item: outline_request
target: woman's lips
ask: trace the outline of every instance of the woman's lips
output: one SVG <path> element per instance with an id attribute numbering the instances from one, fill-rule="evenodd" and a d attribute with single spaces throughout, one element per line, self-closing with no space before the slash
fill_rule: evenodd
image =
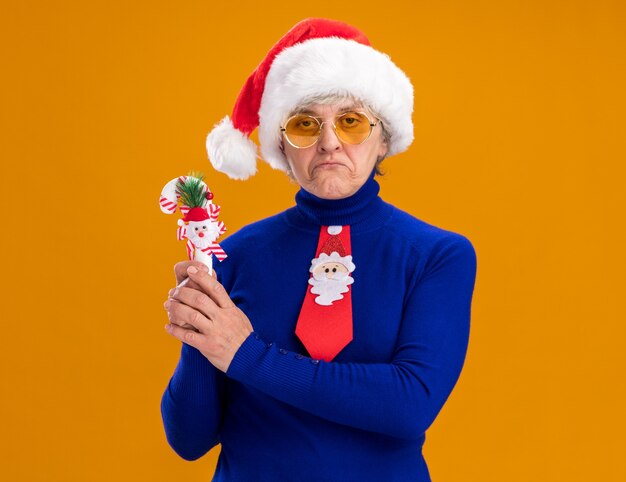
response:
<path id="1" fill-rule="evenodd" d="M 329 169 L 337 167 L 345 167 L 345 165 L 344 164 L 339 162 L 327 161 L 328 162 L 323 162 L 316 165 L 315 169 L 319 168 L 324 169 Z"/>

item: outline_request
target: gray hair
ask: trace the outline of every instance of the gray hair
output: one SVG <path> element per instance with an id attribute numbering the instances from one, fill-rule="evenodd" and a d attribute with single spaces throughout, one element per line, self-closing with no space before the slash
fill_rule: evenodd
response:
<path id="1" fill-rule="evenodd" d="M 368 103 L 349 93 L 326 93 L 322 94 L 312 95 L 306 97 L 300 102 L 299 106 L 293 109 L 288 114 L 284 120 L 298 113 L 308 109 L 315 104 L 327 105 L 347 102 L 351 102 L 358 106 L 366 109 L 372 113 L 376 118 L 380 119 L 380 123 L 382 131 L 383 140 L 389 145 L 391 141 L 391 134 L 387 129 L 385 119 L 370 107 Z M 379 168 L 386 156 L 379 156 L 376 161 L 375 166 L 375 175 L 381 176 L 385 173 Z"/>

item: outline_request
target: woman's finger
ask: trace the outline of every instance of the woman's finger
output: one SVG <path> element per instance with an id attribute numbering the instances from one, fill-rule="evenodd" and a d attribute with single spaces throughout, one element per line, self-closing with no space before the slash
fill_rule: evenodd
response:
<path id="1" fill-rule="evenodd" d="M 204 334 L 209 332 L 213 323 L 197 310 L 189 306 L 174 299 L 169 299 L 166 303 L 165 307 L 168 312 L 168 316 L 171 322 L 182 327 L 187 323 L 197 329 L 199 332 Z"/>
<path id="2" fill-rule="evenodd" d="M 198 284 L 202 289 L 216 304 L 218 306 L 222 308 L 230 308 L 235 306 L 231 299 L 222 285 L 217 281 L 216 276 L 212 276 L 207 272 L 203 270 L 198 270 L 193 266 L 187 267 L 187 273 L 189 274 L 190 280 Z"/>
<path id="3" fill-rule="evenodd" d="M 218 309 L 219 309 L 215 302 L 206 294 L 202 290 L 186 287 L 178 287 L 171 293 L 170 297 L 186 305 L 199 311 L 209 319 L 213 319 Z"/>
<path id="4" fill-rule="evenodd" d="M 202 263 L 198 261 L 192 260 L 187 260 L 176 263 L 174 266 L 174 270 L 176 279 L 176 285 L 179 285 L 182 281 L 188 277 L 187 271 L 186 271 L 189 266 L 194 266 L 197 268 L 208 272 L 208 267 Z"/>
<path id="5" fill-rule="evenodd" d="M 172 323 L 165 325 L 166 331 L 179 340 L 187 344 L 199 349 L 201 345 L 202 341 L 202 334 L 181 327 Z"/>

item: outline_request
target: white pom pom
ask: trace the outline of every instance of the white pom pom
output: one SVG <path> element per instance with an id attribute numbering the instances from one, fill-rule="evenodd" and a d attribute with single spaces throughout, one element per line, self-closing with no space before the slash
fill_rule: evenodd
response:
<path id="1" fill-rule="evenodd" d="M 253 141 L 240 131 L 234 128 L 229 116 L 225 116 L 211 131 L 208 135 L 206 141 L 206 147 L 209 159 L 215 169 L 226 174 L 233 179 L 237 179 L 244 180 L 256 173 L 256 168 L 257 148 Z"/>

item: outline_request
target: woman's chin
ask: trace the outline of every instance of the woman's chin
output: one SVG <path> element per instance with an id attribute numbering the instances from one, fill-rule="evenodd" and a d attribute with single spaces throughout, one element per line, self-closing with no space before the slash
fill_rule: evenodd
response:
<path id="1" fill-rule="evenodd" d="M 340 178 L 334 177 L 315 184 L 313 194 L 324 199 L 339 199 L 347 197 L 354 193 L 356 191 L 351 183 Z"/>

